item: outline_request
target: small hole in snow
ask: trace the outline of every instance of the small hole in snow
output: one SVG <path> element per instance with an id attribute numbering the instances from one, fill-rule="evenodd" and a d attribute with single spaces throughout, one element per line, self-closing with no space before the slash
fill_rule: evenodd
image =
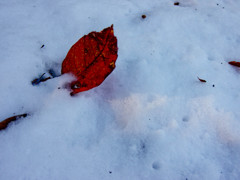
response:
<path id="1" fill-rule="evenodd" d="M 183 117 L 182 120 L 184 122 L 188 122 L 189 120 L 189 118 L 187 117 Z"/>
<path id="2" fill-rule="evenodd" d="M 160 163 L 157 161 L 155 161 L 154 163 L 153 161 L 152 168 L 156 170 L 160 169 Z"/>

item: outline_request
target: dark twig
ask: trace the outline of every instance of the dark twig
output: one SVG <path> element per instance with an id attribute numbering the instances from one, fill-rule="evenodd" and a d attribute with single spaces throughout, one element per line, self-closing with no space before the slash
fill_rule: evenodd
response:
<path id="1" fill-rule="evenodd" d="M 40 83 L 48 80 L 52 78 L 50 77 L 44 78 L 45 73 L 43 73 L 40 77 L 35 79 L 32 81 L 32 85 L 36 85 L 40 84 Z"/>

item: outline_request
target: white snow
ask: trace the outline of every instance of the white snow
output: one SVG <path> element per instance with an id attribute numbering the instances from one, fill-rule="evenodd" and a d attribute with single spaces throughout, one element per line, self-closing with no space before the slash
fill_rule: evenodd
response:
<path id="1" fill-rule="evenodd" d="M 0 180 L 68 180 L 79 179 L 88 180 L 109 179 L 120 180 L 125 179 L 160 180 L 240 180 L 240 69 L 229 65 L 229 61 L 240 61 L 240 0 L 179 0 L 181 6 L 174 6 L 174 0 L 124 0 L 120 1 L 114 0 L 40 0 L 33 1 L 1 0 L 0 5 L 0 113 L 0 121 L 17 114 L 30 113 L 28 117 L 14 122 L 5 130 L 0 131 Z M 62 62 L 71 46 L 84 35 L 92 31 L 100 31 L 114 23 L 114 30 L 117 37 L 119 50 L 116 68 L 100 86 L 72 97 L 67 89 L 61 88 L 72 77 L 65 75 L 46 81 L 37 86 L 32 86 L 31 81 L 52 68 L 60 74 Z M 205 79 L 206 83 L 200 82 L 197 77 Z M 144 13 L 146 18 L 142 19 Z"/>

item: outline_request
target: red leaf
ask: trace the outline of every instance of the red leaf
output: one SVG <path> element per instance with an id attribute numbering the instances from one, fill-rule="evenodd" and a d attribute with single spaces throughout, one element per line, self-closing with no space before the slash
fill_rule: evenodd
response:
<path id="1" fill-rule="evenodd" d="M 198 76 L 199 81 L 206 83 L 206 80 L 202 79 L 201 80 Z"/>
<path id="2" fill-rule="evenodd" d="M 232 61 L 230 61 L 229 64 L 235 66 L 240 67 L 240 62 Z"/>
<path id="3" fill-rule="evenodd" d="M 102 30 L 101 32 L 92 32 L 84 36 L 77 42 L 72 46 L 62 64 L 62 74 L 66 73 L 70 73 L 74 75 L 77 79 L 77 80 L 71 83 L 71 87 L 72 91 L 71 96 L 79 92 L 85 91 L 95 87 L 101 84 L 109 74 L 113 71 L 115 67 L 115 63 L 118 56 L 117 38 L 114 36 L 113 25 L 112 26 Z"/>

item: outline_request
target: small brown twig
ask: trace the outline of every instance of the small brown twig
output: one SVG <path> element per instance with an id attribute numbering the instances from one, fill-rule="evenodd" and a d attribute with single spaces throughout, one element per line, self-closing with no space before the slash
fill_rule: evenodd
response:
<path id="1" fill-rule="evenodd" d="M 200 79 L 198 76 L 199 81 L 202 82 L 206 83 L 207 81 L 203 79 Z"/>

